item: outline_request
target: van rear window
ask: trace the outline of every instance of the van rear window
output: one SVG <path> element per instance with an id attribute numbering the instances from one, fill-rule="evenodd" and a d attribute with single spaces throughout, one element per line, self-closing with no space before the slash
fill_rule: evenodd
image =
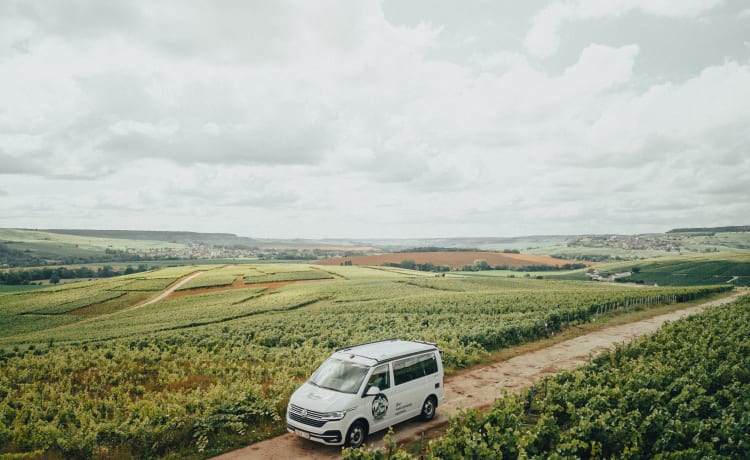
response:
<path id="1" fill-rule="evenodd" d="M 394 373 L 394 383 L 397 385 L 408 382 L 427 375 L 437 373 L 438 369 L 436 358 L 434 353 L 430 353 L 395 361 L 393 365 Z"/>

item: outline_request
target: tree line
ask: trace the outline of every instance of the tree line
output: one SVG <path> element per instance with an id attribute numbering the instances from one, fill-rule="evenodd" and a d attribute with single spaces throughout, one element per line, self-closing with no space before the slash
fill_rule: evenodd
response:
<path id="1" fill-rule="evenodd" d="M 108 248 L 101 252 L 94 252 L 81 250 L 80 253 L 72 253 L 67 255 L 59 254 L 44 254 L 35 252 L 29 249 L 16 249 L 8 246 L 8 242 L 0 242 L 0 266 L 17 267 L 30 267 L 55 264 L 68 265 L 90 263 L 123 262 L 127 262 L 162 259 L 164 257 L 150 257 L 147 259 L 133 252 L 116 249 Z"/>
<path id="2" fill-rule="evenodd" d="M 45 267 L 33 269 L 0 271 L 0 284 L 9 285 L 27 285 L 37 281 L 48 280 L 53 284 L 57 284 L 63 279 L 100 278 L 105 278 L 130 274 L 147 271 L 148 268 L 144 263 L 136 267 L 128 266 L 120 270 L 107 265 L 93 269 L 89 267 L 65 268 L 67 267 Z"/>
<path id="3" fill-rule="evenodd" d="M 501 264 L 493 266 L 483 259 L 478 259 L 472 264 L 465 264 L 455 269 L 457 271 L 474 271 L 497 270 L 525 271 L 530 272 L 548 271 L 571 270 L 585 268 L 587 265 L 583 263 L 567 263 L 559 265 L 530 265 L 517 267 Z M 436 265 L 429 262 L 422 264 L 417 263 L 413 260 L 404 260 L 399 263 L 389 262 L 383 263 L 384 266 L 432 272 L 444 272 L 451 271 L 451 267 L 443 265 Z"/>

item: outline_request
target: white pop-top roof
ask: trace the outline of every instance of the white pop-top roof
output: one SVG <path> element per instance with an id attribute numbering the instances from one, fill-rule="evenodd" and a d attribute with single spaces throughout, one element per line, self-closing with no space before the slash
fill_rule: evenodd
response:
<path id="1" fill-rule="evenodd" d="M 437 349 L 437 345 L 432 343 L 415 341 L 409 341 L 398 339 L 388 339 L 344 348 L 337 350 L 336 355 L 345 356 L 351 359 L 360 358 L 364 358 L 381 362 L 391 360 L 399 357 Z"/>

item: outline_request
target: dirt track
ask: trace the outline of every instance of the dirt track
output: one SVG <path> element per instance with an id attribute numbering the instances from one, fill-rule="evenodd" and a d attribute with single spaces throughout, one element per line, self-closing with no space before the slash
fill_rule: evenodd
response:
<path id="1" fill-rule="evenodd" d="M 540 350 L 520 355 L 505 361 L 480 366 L 446 379 L 445 384 L 446 403 L 439 408 L 437 417 L 429 423 L 410 421 L 395 426 L 393 440 L 399 442 L 418 438 L 420 433 L 447 423 L 447 415 L 453 415 L 462 407 L 485 407 L 491 405 L 504 389 L 512 390 L 530 386 L 547 376 L 563 370 L 571 370 L 588 362 L 590 357 L 621 343 L 655 332 L 665 323 L 698 313 L 711 306 L 721 305 L 730 302 L 744 293 L 740 292 L 729 297 L 632 323 L 608 327 Z M 325 459 L 340 458 L 341 447 L 332 447 L 301 439 L 290 433 L 215 457 L 222 460 L 269 459 Z M 383 431 L 370 437 L 368 445 L 381 446 Z"/>

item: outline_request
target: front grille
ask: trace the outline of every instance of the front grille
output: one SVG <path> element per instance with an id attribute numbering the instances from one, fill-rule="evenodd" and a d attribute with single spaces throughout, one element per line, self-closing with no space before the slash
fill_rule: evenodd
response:
<path id="1" fill-rule="evenodd" d="M 300 423 L 318 428 L 322 427 L 327 421 L 322 419 L 322 414 L 319 412 L 307 410 L 293 404 L 289 407 L 289 417 L 290 419 Z"/>

